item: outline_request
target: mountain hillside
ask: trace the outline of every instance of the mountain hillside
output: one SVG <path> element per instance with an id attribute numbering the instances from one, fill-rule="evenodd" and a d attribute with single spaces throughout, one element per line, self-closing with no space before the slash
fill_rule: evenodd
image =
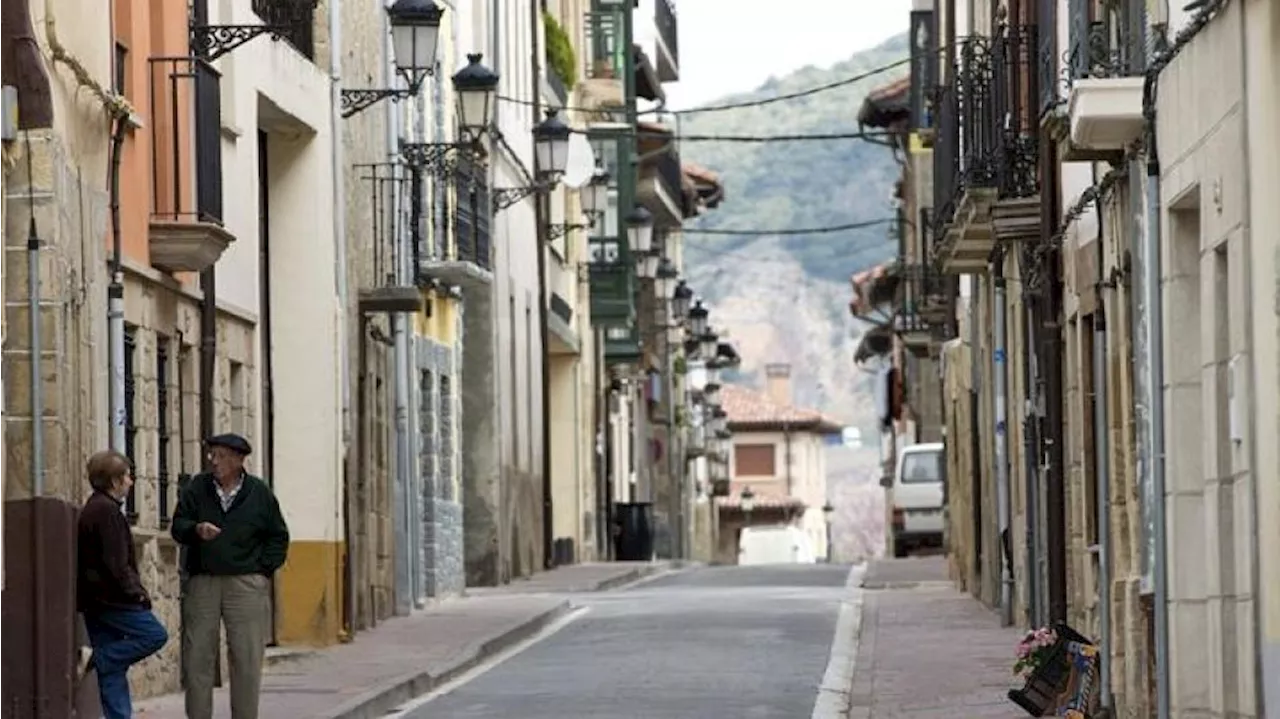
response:
<path id="1" fill-rule="evenodd" d="M 872 427 L 865 375 L 852 364 L 852 353 L 862 329 L 847 313 L 850 274 L 890 258 L 897 251 L 885 225 L 834 233 L 781 236 L 698 234 L 697 229 L 752 231 L 842 225 L 886 218 L 890 215 L 890 192 L 899 170 L 888 147 L 856 138 L 758 143 L 691 141 L 682 144 L 682 156 L 722 174 L 727 201 L 689 226 L 686 236 L 686 271 L 692 283 L 713 308 L 712 321 L 741 347 L 746 381 L 758 380 L 765 362 L 790 362 L 797 402 L 821 409 L 867 433 Z M 905 65 L 858 82 L 799 98 L 733 110 L 687 114 L 680 118 L 680 135 L 761 136 L 849 133 L 858 131 L 856 116 L 866 93 L 906 74 Z M 834 83 L 907 57 L 908 47 L 905 33 L 830 68 L 809 67 L 769 81 L 752 93 L 722 98 L 706 106 L 755 101 Z"/>
<path id="2" fill-rule="evenodd" d="M 712 325 L 737 345 L 744 360 L 738 380 L 761 387 L 765 363 L 790 363 L 796 403 L 822 410 L 837 420 L 860 429 L 866 441 L 861 448 L 833 447 L 828 453 L 828 493 L 837 510 L 832 524 L 836 560 L 852 560 L 883 552 L 883 492 L 877 484 L 879 449 L 868 374 L 854 365 L 851 357 L 865 327 L 848 314 L 851 274 L 891 258 L 897 251 L 885 224 L 852 231 L 803 235 L 697 234 L 698 229 L 753 231 L 845 225 L 889 217 L 892 186 L 900 171 L 887 147 L 854 138 L 760 143 L 689 141 L 682 145 L 682 157 L 721 173 L 727 201 L 687 228 L 685 262 L 691 284 L 710 304 Z M 905 75 L 904 65 L 853 84 L 797 98 L 748 108 L 683 115 L 679 127 L 680 135 L 753 136 L 848 133 L 858 131 L 856 116 L 866 93 Z M 908 45 L 905 33 L 830 68 L 808 68 L 771 80 L 752 93 L 722 98 L 706 106 L 762 100 L 837 82 L 907 57 Z"/>

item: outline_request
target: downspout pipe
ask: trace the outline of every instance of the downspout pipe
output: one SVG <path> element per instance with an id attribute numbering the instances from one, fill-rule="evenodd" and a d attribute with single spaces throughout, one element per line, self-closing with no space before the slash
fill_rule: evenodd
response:
<path id="1" fill-rule="evenodd" d="M 541 425 L 540 431 L 542 512 L 542 547 L 544 568 L 553 569 L 557 563 L 554 554 L 554 502 L 552 477 L 551 394 L 550 343 L 548 316 L 550 294 L 547 266 L 547 222 L 549 218 L 550 195 L 548 190 L 536 191 L 534 205 L 538 293 L 538 325 L 540 348 L 540 403 Z M 533 115 L 536 123 L 542 112 L 541 85 L 543 69 L 542 52 L 539 40 L 539 28 L 542 22 L 541 0 L 530 0 L 530 57 Z M 542 169 L 537 166 L 537 152 L 534 156 L 535 179 Z"/>
<path id="2" fill-rule="evenodd" d="M 997 487 L 997 504 L 1001 566 L 1001 621 L 1003 626 L 1013 626 L 1013 585 L 1010 522 L 1010 477 L 1008 459 L 1007 405 L 1007 350 L 1006 301 L 1007 281 L 1004 275 L 1004 257 L 1002 252 L 997 255 L 993 270 L 994 298 L 993 341 L 993 379 L 995 426 L 995 475 Z"/>
<path id="3" fill-rule="evenodd" d="M 409 374 L 408 318 L 405 312 L 397 312 L 392 317 L 394 423 L 396 459 L 393 498 L 393 518 L 394 546 L 396 550 L 394 603 L 396 615 L 408 615 L 412 608 L 412 569 L 410 565 L 409 529 L 410 521 L 408 513 L 412 498 L 409 491 L 410 454 L 408 419 L 409 409 Z M 393 240 L 399 248 L 395 271 L 399 285 L 403 285 L 408 279 L 406 238 L 399 193 L 395 193 L 391 227 Z M 387 112 L 387 155 L 389 159 L 397 158 L 401 116 L 397 106 Z M 383 40 L 384 87 L 398 87 L 399 79 L 391 64 L 390 29 L 384 23 Z"/>
<path id="4" fill-rule="evenodd" d="M 125 404 L 124 322 L 125 318 L 122 258 L 123 253 L 120 208 L 120 175 L 124 137 L 127 130 L 127 121 L 122 118 L 116 120 L 111 140 L 110 162 L 108 183 L 111 230 L 111 278 L 108 288 L 108 316 L 110 379 L 109 384 L 110 448 L 121 453 L 125 451 L 125 422 L 127 415 Z M 33 344 L 38 336 L 37 327 L 33 326 Z M 33 393 L 38 389 L 33 384 Z"/>
<path id="5" fill-rule="evenodd" d="M 350 346 L 346 238 L 346 173 L 343 137 L 344 123 L 341 114 L 342 70 L 342 43 L 341 0 L 328 0 L 329 54 L 331 91 L 330 104 L 330 149 L 332 173 L 334 250 L 335 254 L 335 287 L 338 322 L 336 335 L 339 352 L 338 363 L 340 390 L 342 477 L 336 488 L 335 521 L 341 528 L 346 558 L 341 567 L 336 569 L 343 589 L 342 629 L 347 639 L 353 635 L 354 567 L 350 559 L 353 538 L 347 510 L 350 483 L 357 472 L 359 455 L 351 452 L 352 439 Z M 363 322 L 358 335 L 363 343 Z"/>
<path id="6" fill-rule="evenodd" d="M 1112 622 L 1111 589 L 1112 566 L 1110 532 L 1110 502 L 1108 397 L 1106 306 L 1102 292 L 1108 284 L 1100 279 L 1105 260 L 1103 244 L 1104 238 L 1103 202 L 1099 197 L 1095 202 L 1095 211 L 1097 216 L 1096 263 L 1100 277 L 1095 286 L 1095 307 L 1093 317 L 1092 363 L 1093 367 L 1094 417 L 1095 500 L 1098 562 L 1100 655 L 1099 670 L 1099 699 L 1101 708 L 1108 709 L 1113 705 L 1111 686 L 1111 626 Z"/>

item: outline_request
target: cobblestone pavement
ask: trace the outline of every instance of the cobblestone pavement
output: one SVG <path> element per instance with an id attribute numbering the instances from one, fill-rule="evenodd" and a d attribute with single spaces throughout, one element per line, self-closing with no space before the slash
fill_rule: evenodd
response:
<path id="1" fill-rule="evenodd" d="M 604 589 L 634 580 L 664 565 L 605 564 L 561 568 L 504 588 L 471 592 L 467 598 L 446 601 L 406 617 L 389 619 L 370 630 L 359 633 L 351 643 L 297 655 L 295 659 L 276 663 L 264 675 L 260 719 L 368 719 L 382 716 L 386 711 L 451 679 L 545 627 L 570 610 L 570 603 L 564 594 Z M 146 719 L 180 719 L 185 716 L 181 693 L 135 702 L 135 714 Z M 215 691 L 215 718 L 229 718 L 226 687 Z"/>
<path id="2" fill-rule="evenodd" d="M 905 588 L 864 591 L 860 637 L 850 700 L 849 719 L 1015 719 L 1026 715 L 1006 698 L 1006 691 L 1016 684 L 1012 671 L 1014 647 L 1022 632 L 1017 628 L 1001 628 L 998 615 L 968 595 L 953 589 L 945 580 L 945 566 L 939 562 L 932 573 L 928 564 L 937 558 L 890 560 L 872 563 L 863 586 L 892 583 Z"/>

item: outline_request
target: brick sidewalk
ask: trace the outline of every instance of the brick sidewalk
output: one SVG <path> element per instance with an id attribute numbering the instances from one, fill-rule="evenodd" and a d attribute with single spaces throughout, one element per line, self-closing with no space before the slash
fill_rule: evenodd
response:
<path id="1" fill-rule="evenodd" d="M 505 587 L 470 591 L 466 598 L 443 602 L 407 617 L 389 619 L 370 630 L 359 633 L 351 643 L 301 654 L 298 659 L 277 663 L 264 674 L 260 719 L 372 719 L 468 670 L 551 624 L 571 608 L 565 593 L 603 590 L 643 577 L 663 565 L 621 564 L 571 565 Z M 182 695 L 174 694 L 135 702 L 135 714 L 146 719 L 181 719 L 185 716 Z M 229 718 L 226 687 L 215 691 L 215 718 Z"/>
<path id="2" fill-rule="evenodd" d="M 850 719 L 923 719 L 961 717 L 968 719 L 1015 719 L 1026 714 L 1007 699 L 1005 692 L 1016 684 L 1012 671 L 1014 647 L 1022 632 L 1016 627 L 1002 628 L 998 616 L 971 597 L 940 582 L 927 580 L 912 588 L 864 591 L 860 637 L 851 696 Z M 884 575 L 895 573 L 886 569 Z"/>

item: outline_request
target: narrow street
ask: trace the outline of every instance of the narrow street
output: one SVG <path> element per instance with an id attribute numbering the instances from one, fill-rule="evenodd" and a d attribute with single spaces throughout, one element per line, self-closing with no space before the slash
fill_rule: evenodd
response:
<path id="1" fill-rule="evenodd" d="M 647 719 L 809 717 L 827 664 L 841 601 L 856 597 L 848 565 L 795 565 L 770 567 L 716 567 L 681 572 L 622 591 L 585 597 L 581 614 L 567 626 L 451 692 L 394 715 L 407 718 L 494 719 L 520 716 L 525 719 L 631 717 Z"/>

